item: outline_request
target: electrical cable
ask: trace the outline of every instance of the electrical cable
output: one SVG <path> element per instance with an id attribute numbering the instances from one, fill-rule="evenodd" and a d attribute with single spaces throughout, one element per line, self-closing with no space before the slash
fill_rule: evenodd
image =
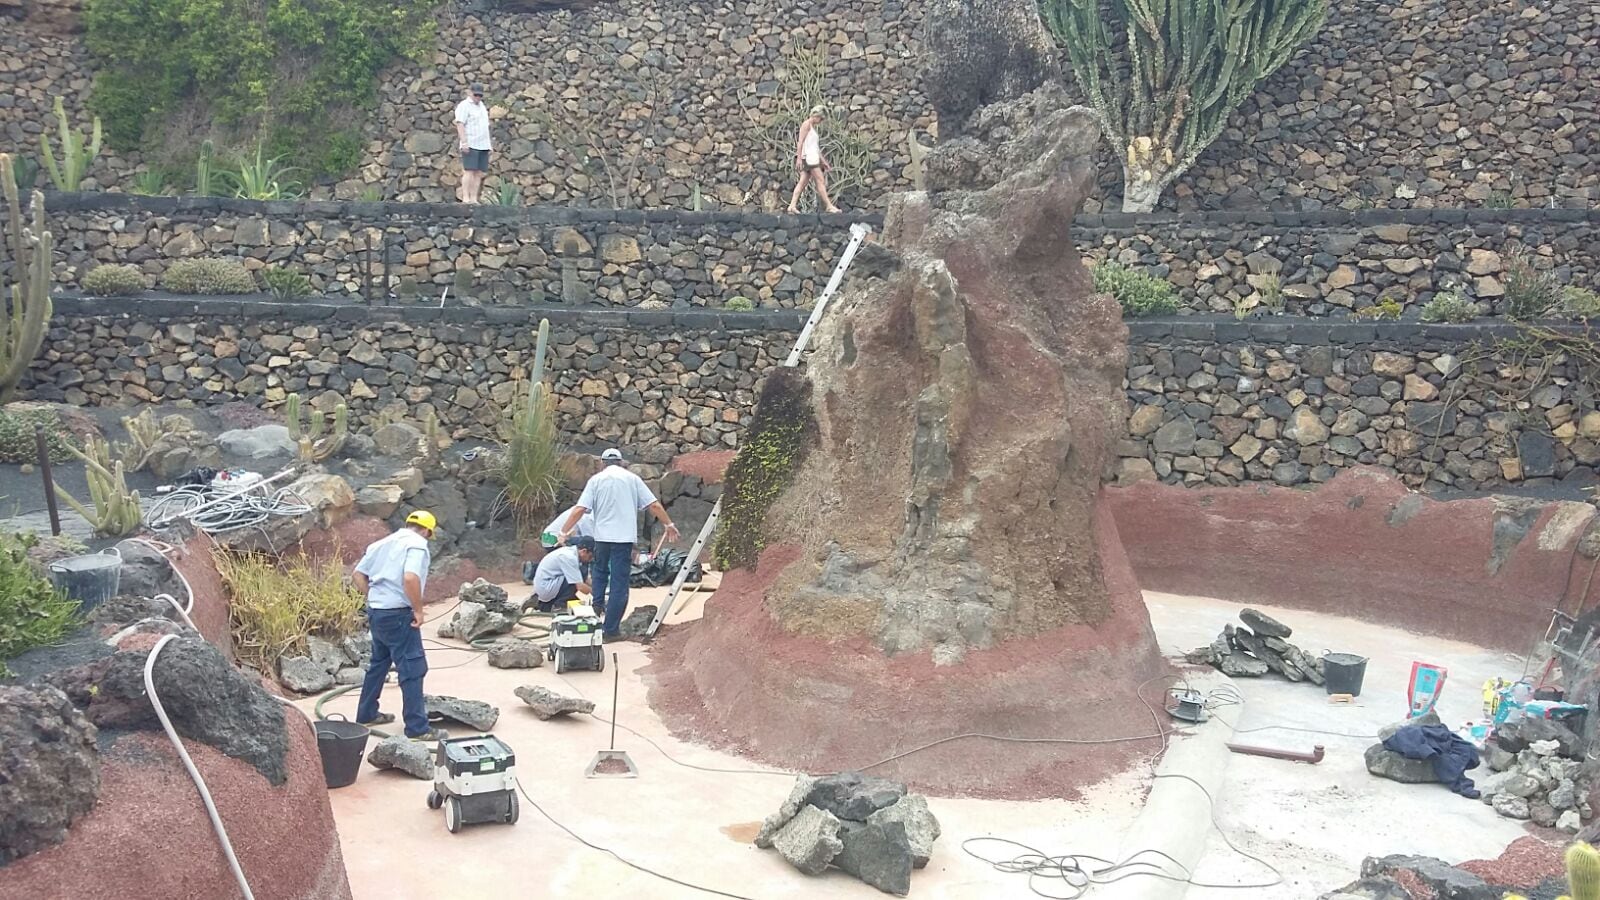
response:
<path id="1" fill-rule="evenodd" d="M 543 817 L 569 836 L 590 849 L 606 854 L 634 870 L 671 883 L 707 894 L 738 900 L 755 900 L 747 896 L 726 892 L 685 881 L 659 872 L 632 861 L 609 849 L 590 842 L 579 835 L 553 817 L 529 795 L 519 780 L 517 784 L 518 791 Z"/>
<path id="2" fill-rule="evenodd" d="M 246 900 L 254 900 L 254 895 L 240 865 L 217 809 L 203 778 L 198 771 L 173 726 L 156 691 L 153 675 L 155 664 L 164 647 L 177 637 L 169 634 L 160 637 L 146 658 L 143 674 L 145 690 L 162 726 L 199 793 L 214 830 L 220 842 L 229 866 Z"/>

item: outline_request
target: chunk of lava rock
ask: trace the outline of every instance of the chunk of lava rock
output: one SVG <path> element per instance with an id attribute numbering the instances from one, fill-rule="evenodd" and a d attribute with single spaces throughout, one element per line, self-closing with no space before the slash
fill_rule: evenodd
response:
<path id="1" fill-rule="evenodd" d="M 334 676 L 335 685 L 358 685 L 363 683 L 365 676 L 365 669 L 360 667 L 346 667 L 337 671 Z"/>
<path id="2" fill-rule="evenodd" d="M 1277 654 L 1267 648 L 1261 638 L 1249 630 L 1240 628 L 1233 631 L 1233 640 L 1242 649 L 1266 664 L 1269 669 L 1284 675 L 1292 681 L 1299 681 L 1304 678 L 1299 671 L 1286 666 L 1283 659 Z"/>
<path id="3" fill-rule="evenodd" d="M 431 780 L 434 776 L 434 755 L 429 745 L 396 735 L 382 741 L 367 755 L 367 761 L 375 767 L 396 769 L 419 779 Z"/>
<path id="4" fill-rule="evenodd" d="M 72 821 L 94 808 L 100 783 L 99 756 L 96 746 L 97 729 L 56 687 L 31 687 L 0 686 L 0 775 L 0 808 L 7 811 L 0 819 L 0 865 L 63 842 Z"/>
<path id="5" fill-rule="evenodd" d="M 1568 834 L 1575 834 L 1581 829 L 1581 819 L 1578 813 L 1574 810 L 1566 810 L 1558 816 L 1555 826 L 1558 830 Z"/>
<path id="6" fill-rule="evenodd" d="M 481 578 L 467 584 L 463 584 L 459 591 L 460 600 L 464 603 L 474 603 L 482 606 L 492 612 L 511 615 L 516 615 L 520 610 L 519 605 L 511 602 L 508 593 L 502 588 Z"/>
<path id="7" fill-rule="evenodd" d="M 865 822 L 872 813 L 896 804 L 906 793 L 905 785 L 887 779 L 850 772 L 818 778 L 807 798 L 807 803 L 831 813 L 840 819 Z"/>
<path id="8" fill-rule="evenodd" d="M 545 659 L 545 653 L 540 645 L 532 641 L 520 639 L 504 639 L 489 645 L 487 656 L 488 664 L 492 667 L 507 669 L 516 668 L 533 668 L 541 666 Z"/>
<path id="9" fill-rule="evenodd" d="M 802 775 L 797 777 L 789 795 L 783 803 L 777 813 L 770 815 L 763 821 L 763 825 L 754 842 L 756 846 L 765 849 L 771 849 L 773 838 L 801 809 L 817 780 L 815 777 Z"/>
<path id="10" fill-rule="evenodd" d="M 1286 639 L 1292 636 L 1292 628 L 1254 609 L 1246 608 L 1241 611 L 1240 616 L 1241 621 L 1257 635 Z"/>
<path id="11" fill-rule="evenodd" d="M 929 810 L 926 798 L 919 794 L 907 794 L 894 804 L 871 814 L 868 818 L 868 823 L 880 823 L 897 822 L 903 826 L 910 846 L 914 868 L 924 868 L 930 860 L 934 843 L 941 834 L 941 828 L 937 819 Z"/>
<path id="12" fill-rule="evenodd" d="M 1269 670 L 1267 663 L 1241 652 L 1233 651 L 1222 658 L 1216 667 L 1224 674 L 1233 677 L 1255 677 L 1265 675 Z"/>
<path id="13" fill-rule="evenodd" d="M 1419 856 L 1394 855 L 1376 859 L 1369 857 L 1362 862 L 1361 873 L 1364 878 L 1405 873 L 1401 880 L 1412 887 L 1414 891 L 1404 896 L 1410 897 L 1425 896 L 1414 889 L 1419 884 L 1431 892 L 1431 896 L 1442 898 L 1460 898 L 1470 900 L 1495 898 L 1501 896 L 1501 891 L 1493 890 L 1478 876 L 1434 858 Z"/>
<path id="14" fill-rule="evenodd" d="M 1497 743 L 1491 742 L 1486 745 L 1484 750 L 1480 755 L 1489 768 L 1497 772 L 1503 772 L 1511 768 L 1516 760 L 1516 756 L 1500 747 Z"/>
<path id="15" fill-rule="evenodd" d="M 619 633 L 625 637 L 636 638 L 648 637 L 649 629 L 658 611 L 658 607 L 654 605 L 646 605 L 635 609 L 626 616 L 619 624 Z"/>
<path id="16" fill-rule="evenodd" d="M 333 675 L 322 665 L 305 656 L 282 657 L 279 662 L 279 680 L 285 687 L 302 694 L 318 693 L 332 687 L 334 683 Z"/>
<path id="17" fill-rule="evenodd" d="M 485 636 L 509 633 L 516 625 L 516 616 L 492 611 L 481 604 L 463 601 L 458 607 L 450 623 L 452 636 L 458 639 L 470 642 Z"/>
<path id="18" fill-rule="evenodd" d="M 1495 740 L 1501 749 L 1514 754 L 1521 752 L 1535 742 L 1546 740 L 1554 740 L 1558 742 L 1560 755 L 1568 757 L 1579 757 L 1582 751 L 1582 743 L 1578 735 L 1562 724 L 1553 720 L 1538 718 L 1524 718 L 1514 722 L 1509 722 L 1497 728 Z"/>
<path id="19" fill-rule="evenodd" d="M 490 704 L 482 701 L 469 700 L 448 696 L 424 694 L 424 699 L 427 712 L 431 716 L 436 714 L 480 731 L 487 731 L 493 727 L 498 717 L 498 709 Z"/>
<path id="20" fill-rule="evenodd" d="M 1430 760 L 1411 759 L 1393 751 L 1387 750 L 1381 742 L 1369 747 L 1365 753 L 1365 763 L 1368 770 L 1373 775 L 1408 784 L 1438 783 L 1438 779 Z"/>
<path id="21" fill-rule="evenodd" d="M 1359 880 L 1330 893 L 1322 895 L 1318 900 L 1413 900 L 1413 895 L 1395 879 L 1385 875 L 1381 875 Z"/>
<path id="22" fill-rule="evenodd" d="M 904 896 L 909 894 L 913 857 L 903 824 L 896 822 L 872 822 L 864 823 L 845 822 L 840 833 L 841 849 L 832 861 L 835 866 L 884 892 Z"/>
<path id="23" fill-rule="evenodd" d="M 844 847 L 839 835 L 841 823 L 833 814 L 814 806 L 806 805 L 773 837 L 772 846 L 795 868 L 807 875 L 821 875 Z"/>
<path id="24" fill-rule="evenodd" d="M 538 718 L 545 720 L 558 716 L 575 713 L 582 714 L 592 713 L 596 705 L 591 701 L 561 696 L 541 686 L 522 686 L 515 689 L 514 694 L 530 707 Z"/>
<path id="25" fill-rule="evenodd" d="M 1491 805 L 1495 812 L 1507 818 L 1523 820 L 1530 818 L 1530 806 L 1527 799 L 1507 793 L 1501 793 L 1494 796 Z"/>
<path id="26" fill-rule="evenodd" d="M 347 665 L 349 661 L 344 652 L 340 647 L 331 642 L 316 636 L 309 636 L 307 640 L 308 655 L 312 661 L 320 666 L 330 674 Z"/>

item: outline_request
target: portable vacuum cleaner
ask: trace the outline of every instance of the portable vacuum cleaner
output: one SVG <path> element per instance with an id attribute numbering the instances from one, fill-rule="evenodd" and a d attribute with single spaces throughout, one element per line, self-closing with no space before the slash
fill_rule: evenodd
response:
<path id="1" fill-rule="evenodd" d="M 548 657 L 554 663 L 557 675 L 576 668 L 603 672 L 605 661 L 601 621 L 591 605 L 571 600 L 566 613 L 552 619 Z"/>
<path id="2" fill-rule="evenodd" d="M 493 734 L 441 740 L 436 751 L 434 787 L 427 796 L 428 809 L 444 808 L 446 828 L 451 833 L 458 833 L 464 825 L 488 823 L 516 823 L 519 812 L 514 752 Z"/>

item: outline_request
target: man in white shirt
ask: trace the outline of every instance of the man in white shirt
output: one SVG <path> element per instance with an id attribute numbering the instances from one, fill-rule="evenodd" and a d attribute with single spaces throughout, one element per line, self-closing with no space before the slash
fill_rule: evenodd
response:
<path id="1" fill-rule="evenodd" d="M 488 107 L 483 103 L 484 87 L 480 84 L 471 84 L 469 95 L 456 106 L 454 118 L 462 160 L 462 183 L 457 195 L 463 203 L 479 204 L 481 190 L 487 171 L 492 148 Z"/>
<path id="2" fill-rule="evenodd" d="M 403 705 L 404 730 L 407 737 L 421 741 L 439 741 L 448 735 L 428 725 L 422 682 L 428 668 L 421 636 L 423 598 L 431 557 L 428 542 L 437 527 L 436 519 L 430 512 L 419 510 L 410 513 L 403 528 L 369 546 L 356 566 L 352 578 L 355 588 L 365 596 L 372 641 L 372 653 L 362 686 L 356 719 L 362 725 L 380 725 L 394 722 L 393 713 L 379 713 L 379 697 L 391 665 L 397 670 Z"/>
<path id="3" fill-rule="evenodd" d="M 621 452 L 612 447 L 601 454 L 604 468 L 587 482 L 578 502 L 568 514 L 560 535 L 563 541 L 572 534 L 585 513 L 593 513 L 595 553 L 592 568 L 593 604 L 604 609 L 603 635 L 606 641 L 617 639 L 620 622 L 627 608 L 634 547 L 638 536 L 638 512 L 647 510 L 665 527 L 667 540 L 678 540 L 679 534 L 663 506 L 640 477 L 626 469 Z"/>
<path id="4" fill-rule="evenodd" d="M 562 609 L 569 600 L 592 591 L 581 570 L 593 559 L 594 543 L 591 537 L 577 536 L 570 539 L 567 545 L 549 553 L 540 561 L 534 579 L 534 592 L 537 609 L 542 612 Z"/>

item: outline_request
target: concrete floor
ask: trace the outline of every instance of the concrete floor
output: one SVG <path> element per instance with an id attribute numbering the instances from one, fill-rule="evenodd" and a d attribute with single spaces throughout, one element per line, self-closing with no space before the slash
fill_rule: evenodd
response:
<path id="1" fill-rule="evenodd" d="M 609 727 L 589 717 L 541 722 L 512 694 L 523 683 L 594 699 L 599 715 L 610 716 L 611 672 L 555 674 L 552 668 L 498 671 L 467 651 L 431 649 L 427 691 L 491 702 L 502 711 L 493 732 L 518 752 L 520 781 L 546 811 L 583 838 L 666 875 L 749 898 L 880 897 L 880 893 L 836 872 L 813 880 L 794 871 L 777 854 L 749 844 L 761 819 L 778 807 L 792 783 L 788 776 L 707 772 L 676 765 L 644 740 L 619 730 L 616 746 L 628 752 L 642 773 L 635 780 L 589 780 L 581 774 L 596 750 L 606 747 Z M 1328 747 L 1319 766 L 1226 755 L 1217 820 L 1237 845 L 1284 870 L 1285 885 L 1247 892 L 1190 888 L 1188 897 L 1308 898 L 1353 879 L 1363 855 L 1401 852 L 1429 853 L 1452 861 L 1494 855 L 1523 831 L 1481 804 L 1455 797 L 1438 786 L 1406 786 L 1370 778 L 1360 756 L 1369 741 L 1265 731 L 1242 736 L 1253 742 L 1307 748 L 1315 739 Z M 505 896 L 691 898 L 709 895 L 648 876 L 575 841 L 523 802 L 521 822 L 446 833 L 442 813 L 425 809 L 428 782 L 365 767 L 355 785 L 330 792 L 351 882 L 356 898 Z M 1477 685 L 1491 674 L 1520 674 L 1522 663 L 1466 646 L 1311 613 L 1280 612 L 1307 651 L 1332 649 L 1372 656 L 1359 706 L 1329 706 L 1321 689 L 1268 678 L 1236 681 L 1247 700 L 1241 729 L 1281 723 L 1367 735 L 1404 714 L 1404 685 L 1412 658 L 1442 663 L 1452 672 L 1440 707 L 1448 722 L 1464 721 L 1477 708 Z M 930 866 L 912 876 L 915 896 L 956 900 L 1031 896 L 1024 876 L 1001 873 L 962 852 L 963 839 L 999 834 L 1054 854 L 1116 855 L 1140 810 L 1151 767 L 1145 764 L 1085 791 L 1083 801 L 1013 802 L 939 798 L 932 805 L 944 828 Z M 638 670 L 647 661 L 641 644 L 616 644 L 622 676 L 619 721 L 653 740 L 679 762 L 728 769 L 759 768 L 745 760 L 673 739 L 648 707 Z M 1147 593 L 1162 649 L 1172 655 L 1207 642 L 1237 613 L 1237 603 Z M 1259 865 L 1236 857 L 1213 833 L 1196 876 L 1201 882 L 1255 882 L 1270 876 Z M 327 710 L 353 714 L 354 694 L 330 702 Z M 634 605 L 656 602 L 662 591 L 634 591 Z M 704 594 L 671 619 L 698 617 Z M 1142 711 L 1130 720 L 1130 734 L 1149 729 Z M 386 709 L 398 710 L 397 688 L 389 687 Z M 1040 883 L 1046 893 L 1064 893 L 1061 883 Z M 1220 717 L 1232 722 L 1237 709 L 1222 709 Z M 508 584 L 515 597 L 528 589 Z"/>

